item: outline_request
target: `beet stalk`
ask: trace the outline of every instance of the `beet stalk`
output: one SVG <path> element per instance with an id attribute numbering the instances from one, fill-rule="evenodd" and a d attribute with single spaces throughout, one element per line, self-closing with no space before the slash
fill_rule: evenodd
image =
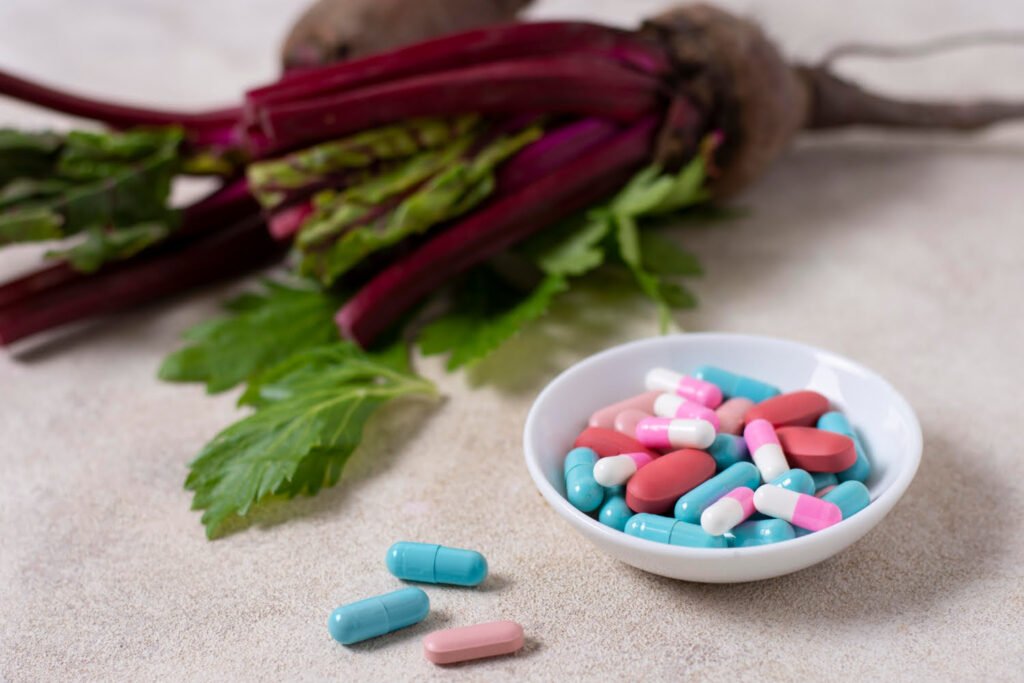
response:
<path id="1" fill-rule="evenodd" d="M 654 117 L 648 117 L 596 149 L 506 196 L 502 197 L 430 240 L 413 253 L 384 269 L 339 310 L 336 321 L 343 335 L 365 346 L 389 329 L 404 313 L 439 286 L 468 268 L 510 247 L 531 234 L 596 202 L 622 185 L 649 156 L 656 125 Z"/>

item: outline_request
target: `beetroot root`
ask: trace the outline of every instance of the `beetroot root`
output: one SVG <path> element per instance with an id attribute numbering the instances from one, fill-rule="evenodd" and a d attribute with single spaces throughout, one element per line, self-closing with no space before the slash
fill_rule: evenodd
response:
<path id="1" fill-rule="evenodd" d="M 379 0 L 318 0 L 299 19 L 289 34 L 282 49 L 282 60 L 286 69 L 308 67 L 369 55 L 427 39 L 472 28 L 511 21 L 532 0 Z"/>

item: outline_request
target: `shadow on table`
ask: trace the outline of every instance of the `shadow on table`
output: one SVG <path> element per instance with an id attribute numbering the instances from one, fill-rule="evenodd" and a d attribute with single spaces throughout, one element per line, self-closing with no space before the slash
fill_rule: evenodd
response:
<path id="1" fill-rule="evenodd" d="M 921 467 L 907 494 L 878 526 L 855 544 L 831 559 L 799 572 L 771 580 L 741 584 L 696 584 L 665 579 L 631 568 L 625 568 L 684 609 L 696 607 L 706 612 L 764 629 L 779 628 L 780 620 L 823 625 L 893 618 L 928 609 L 954 595 L 974 590 L 977 584 L 991 580 L 991 571 L 999 565 L 1005 540 L 1019 533 L 1020 520 L 1001 518 L 994 524 L 990 502 L 1009 495 L 1009 488 L 992 469 L 973 465 L 984 460 L 985 454 L 929 434 Z"/>

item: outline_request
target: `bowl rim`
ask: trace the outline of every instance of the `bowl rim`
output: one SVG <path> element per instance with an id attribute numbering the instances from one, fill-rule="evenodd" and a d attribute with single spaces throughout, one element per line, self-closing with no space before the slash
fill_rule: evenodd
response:
<path id="1" fill-rule="evenodd" d="M 903 495 L 915 476 L 922 458 L 923 436 L 918 417 L 904 396 L 886 379 L 869 368 L 842 355 L 804 343 L 770 336 L 720 332 L 685 332 L 640 339 L 617 345 L 586 357 L 563 370 L 544 387 L 531 404 L 523 429 L 523 446 L 526 465 L 535 486 L 556 512 L 572 524 L 609 543 L 647 554 L 654 554 L 669 558 L 692 560 L 736 558 L 755 559 L 786 552 L 826 545 L 849 533 L 856 533 L 855 527 L 860 527 L 858 538 L 880 521 Z M 910 418 L 911 442 L 907 459 L 893 482 L 860 513 L 825 529 L 780 543 L 738 548 L 696 548 L 664 544 L 631 536 L 601 523 L 576 508 L 554 488 L 541 471 L 539 456 L 534 450 L 531 437 L 536 428 L 543 399 L 568 376 L 581 372 L 608 356 L 619 354 L 630 348 L 666 343 L 676 339 L 689 339 L 700 338 L 712 341 L 744 341 L 788 347 L 828 359 L 832 362 L 849 367 L 878 381 L 890 391 L 895 402 Z"/>

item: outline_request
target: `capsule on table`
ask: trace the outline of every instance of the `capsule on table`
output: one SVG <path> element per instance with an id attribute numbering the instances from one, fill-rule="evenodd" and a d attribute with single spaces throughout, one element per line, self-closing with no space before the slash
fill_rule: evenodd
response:
<path id="1" fill-rule="evenodd" d="M 429 598 L 423 590 L 415 587 L 407 587 L 393 592 L 365 599 L 336 608 L 329 617 L 328 628 L 332 637 L 340 643 L 348 645 L 392 632 L 419 623 L 429 614 Z"/>
<path id="2" fill-rule="evenodd" d="M 484 581 L 488 572 L 487 561 L 481 553 L 472 550 L 447 547 L 442 545 L 411 542 L 397 542 L 390 547 L 386 556 L 386 564 L 389 571 L 399 579 L 429 583 L 468 586 L 475 586 Z"/>
<path id="3" fill-rule="evenodd" d="M 680 497 L 674 506 L 674 515 L 676 519 L 694 524 L 701 524 L 701 517 L 703 512 L 716 501 L 738 487 L 756 488 L 760 483 L 760 475 L 756 467 L 748 462 L 739 462 L 704 482 Z"/>
<path id="4" fill-rule="evenodd" d="M 790 469 L 774 429 L 768 421 L 760 419 L 747 424 L 744 431 L 744 438 L 753 461 L 760 472 L 763 481 L 769 482 Z"/>
<path id="5" fill-rule="evenodd" d="M 753 498 L 754 491 L 750 488 L 745 486 L 734 489 L 704 510 L 700 518 L 700 524 L 704 531 L 714 536 L 720 536 L 746 520 L 754 513 Z"/>
<path id="6" fill-rule="evenodd" d="M 816 490 L 812 475 L 804 470 L 795 468 L 787 471 L 767 483 L 799 493 L 809 495 L 813 495 Z"/>
<path id="7" fill-rule="evenodd" d="M 745 421 L 745 416 L 748 411 L 755 404 L 750 399 L 742 397 L 734 397 L 723 402 L 715 411 L 719 420 L 718 433 L 723 433 L 737 435 L 741 435 Z"/>
<path id="8" fill-rule="evenodd" d="M 593 476 L 596 482 L 602 486 L 608 487 L 624 485 L 636 472 L 654 460 L 651 456 L 642 452 L 600 458 L 593 467 Z"/>
<path id="9" fill-rule="evenodd" d="M 436 631 L 423 637 L 423 649 L 425 658 L 435 664 L 449 664 L 514 653 L 524 646 L 524 635 L 522 625 L 512 621 L 497 621 L 492 622 Z"/>
<path id="10" fill-rule="evenodd" d="M 749 454 L 745 440 L 741 437 L 731 434 L 719 433 L 707 451 L 715 461 L 718 471 L 723 471 L 737 462 L 748 461 Z"/>
<path id="11" fill-rule="evenodd" d="M 632 439 L 635 434 L 637 424 L 642 420 L 653 416 L 652 414 L 640 410 L 632 409 L 628 409 L 615 416 L 613 427 L 615 431 Z"/>
<path id="12" fill-rule="evenodd" d="M 814 473 L 810 473 L 814 486 L 813 494 L 817 495 L 824 489 L 831 487 L 833 487 L 838 484 L 838 480 L 835 474 L 823 472 L 818 472 Z"/>
<path id="13" fill-rule="evenodd" d="M 842 520 L 842 513 L 838 506 L 827 501 L 769 484 L 765 484 L 756 490 L 754 496 L 754 504 L 757 511 L 769 516 L 785 520 L 796 526 L 812 531 L 817 531 L 833 525 Z"/>
<path id="14" fill-rule="evenodd" d="M 729 547 L 747 547 L 771 544 L 792 539 L 796 536 L 796 531 L 793 526 L 781 519 L 768 519 L 764 520 L 743 522 L 729 532 Z"/>
<path id="15" fill-rule="evenodd" d="M 847 469 L 837 473 L 837 479 L 842 482 L 852 480 L 866 482 L 870 475 L 871 466 L 866 454 L 866 451 L 858 435 L 844 414 L 836 411 L 824 413 L 818 420 L 817 429 L 843 434 L 853 440 L 855 446 L 856 458 L 854 464 Z"/>
<path id="16" fill-rule="evenodd" d="M 654 405 L 654 415 L 665 418 L 697 419 L 709 421 L 717 432 L 720 424 L 718 416 L 715 411 L 697 402 L 675 394 L 664 393 L 657 398 Z"/>
<path id="17" fill-rule="evenodd" d="M 639 513 L 630 518 L 625 528 L 625 534 L 660 543 L 689 547 L 720 548 L 728 546 L 725 538 L 713 536 L 705 532 L 700 526 L 679 521 L 675 519 L 646 513 Z"/>
<path id="18" fill-rule="evenodd" d="M 589 419 L 588 426 L 612 429 L 616 416 L 627 410 L 639 410 L 649 414 L 653 413 L 653 403 L 661 393 L 660 391 L 648 391 L 641 394 L 602 408 L 594 412 Z"/>
<path id="19" fill-rule="evenodd" d="M 725 398 L 739 397 L 746 398 L 756 403 L 766 400 L 782 393 L 777 387 L 754 379 L 733 373 L 711 365 L 701 365 L 694 372 L 694 377 L 716 385 L 720 389 Z"/>
<path id="20" fill-rule="evenodd" d="M 598 454 L 593 449 L 580 447 L 572 450 L 567 454 L 564 464 L 564 473 L 566 489 L 566 497 L 573 506 L 584 512 L 591 512 L 600 506 L 604 498 L 604 489 L 598 484 L 593 475 L 594 464 L 598 461 Z"/>
<path id="21" fill-rule="evenodd" d="M 713 383 L 689 376 L 664 368 L 654 368 L 647 372 L 645 379 L 645 385 L 647 389 L 676 394 L 699 403 L 711 409 L 718 407 L 722 402 L 723 398 L 721 389 Z"/>
<path id="22" fill-rule="evenodd" d="M 713 443 L 715 436 L 715 429 L 710 423 L 704 420 L 680 419 L 654 417 L 642 420 L 637 424 L 636 437 L 643 445 L 649 448 L 664 450 L 687 448 L 704 449 L 708 447 Z"/>
<path id="23" fill-rule="evenodd" d="M 625 488 L 620 486 L 609 490 L 604 503 L 600 509 L 598 516 L 598 521 L 603 524 L 619 531 L 623 531 L 628 521 L 634 513 L 628 506 L 625 499 Z"/>
<path id="24" fill-rule="evenodd" d="M 851 480 L 839 484 L 820 499 L 838 506 L 844 520 L 870 505 L 870 494 L 866 486 L 859 481 Z"/>

